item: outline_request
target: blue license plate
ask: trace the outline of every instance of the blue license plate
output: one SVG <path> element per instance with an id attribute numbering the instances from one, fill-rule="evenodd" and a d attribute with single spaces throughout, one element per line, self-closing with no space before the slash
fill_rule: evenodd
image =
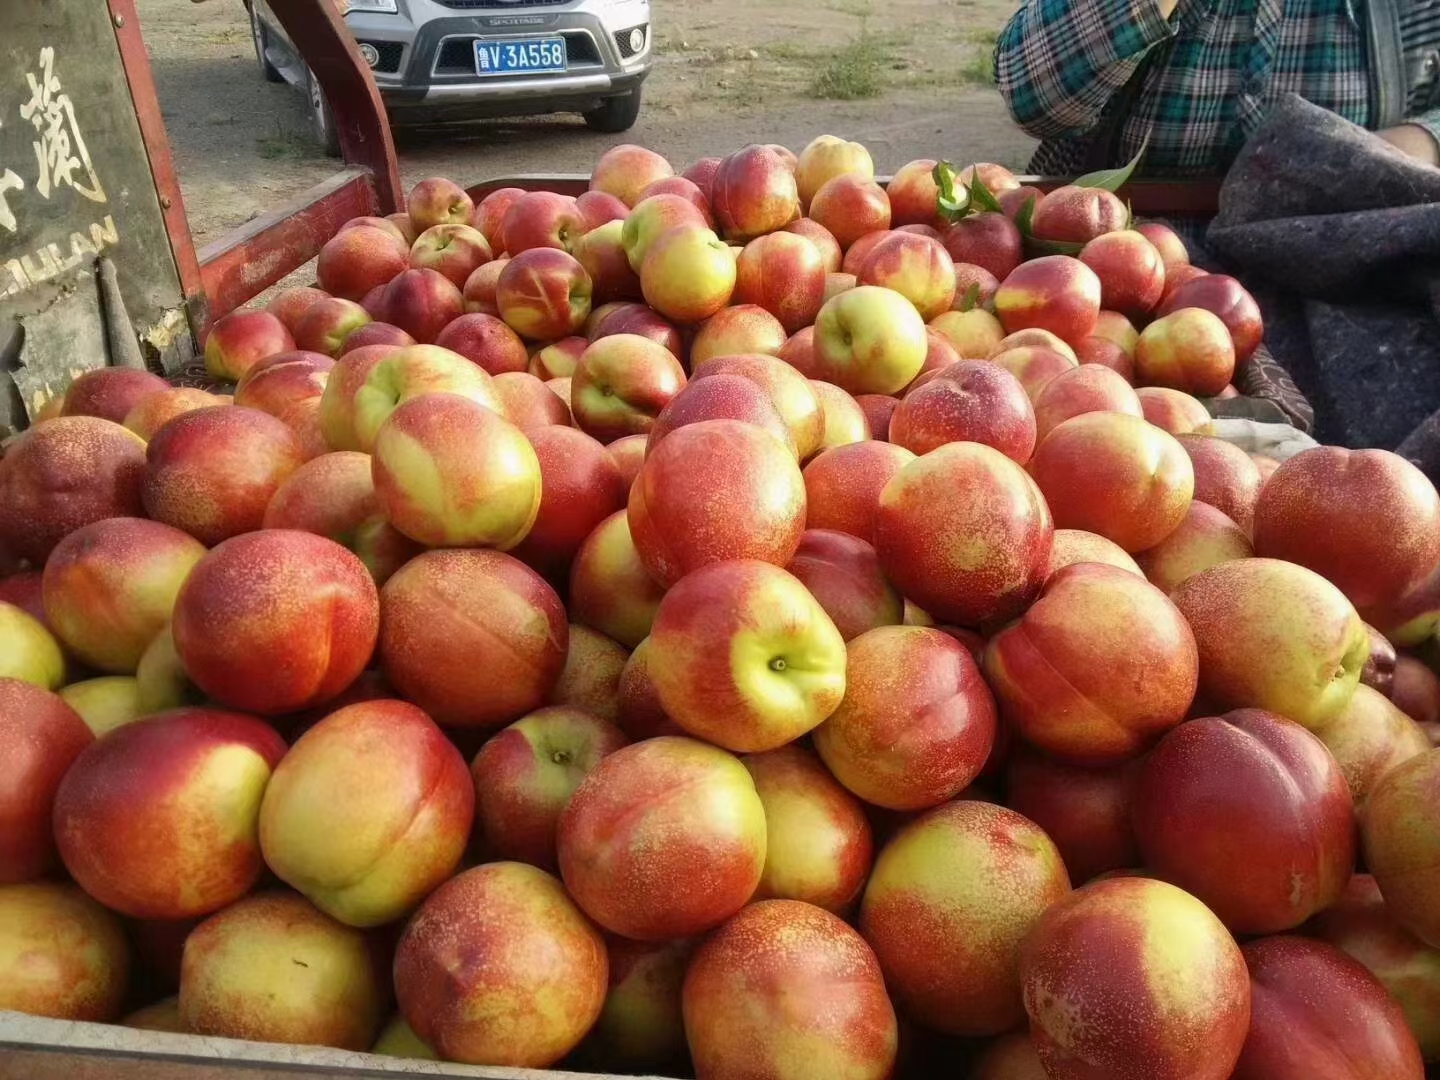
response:
<path id="1" fill-rule="evenodd" d="M 567 69 L 566 43 L 562 36 L 511 41 L 475 41 L 477 75 L 483 76 L 548 73 L 564 73 Z"/>

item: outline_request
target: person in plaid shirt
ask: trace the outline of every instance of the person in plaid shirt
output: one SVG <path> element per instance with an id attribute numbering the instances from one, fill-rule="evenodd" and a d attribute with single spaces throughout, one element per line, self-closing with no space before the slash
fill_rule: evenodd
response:
<path id="1" fill-rule="evenodd" d="M 1141 170 L 1150 175 L 1189 176 L 1223 173 L 1273 101 L 1289 91 L 1371 129 L 1411 156 L 1437 165 L 1440 154 L 1440 0 L 1025 0 L 999 36 L 995 57 L 998 86 L 1016 123 L 1043 142 L 1029 168 L 1044 175 L 1063 175 L 1125 163 L 1149 140 Z"/>

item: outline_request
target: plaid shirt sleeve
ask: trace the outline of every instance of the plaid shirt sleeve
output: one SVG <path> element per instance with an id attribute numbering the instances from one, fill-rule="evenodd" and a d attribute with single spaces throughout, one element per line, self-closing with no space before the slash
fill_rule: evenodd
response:
<path id="1" fill-rule="evenodd" d="M 1095 127 L 1109 99 L 1124 86 L 1147 51 L 1175 34 L 1171 24 L 1162 16 L 1155 0 L 1026 0 L 1001 32 L 996 45 L 995 60 L 998 87 L 1015 122 L 1034 137 L 1046 139 L 1083 134 Z"/>

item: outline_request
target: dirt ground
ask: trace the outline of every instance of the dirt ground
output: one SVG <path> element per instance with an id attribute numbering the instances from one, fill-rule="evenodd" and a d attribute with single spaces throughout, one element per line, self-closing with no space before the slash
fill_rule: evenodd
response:
<path id="1" fill-rule="evenodd" d="M 1023 166 L 1034 143 L 1011 124 L 993 87 L 990 59 L 995 34 L 1013 9 L 1013 0 L 892 0 L 872 8 L 870 0 L 653 0 L 657 63 L 647 84 L 640 123 L 623 137 L 590 133 L 577 117 L 548 117 L 397 134 L 402 179 L 408 184 L 430 175 L 446 175 L 462 183 L 527 172 L 585 172 L 603 149 L 617 142 L 635 141 L 663 153 L 677 166 L 754 141 L 783 143 L 797 150 L 815 135 L 828 132 L 865 142 L 883 172 L 917 157 L 941 157 Z M 259 77 L 242 0 L 139 0 L 138 9 L 196 244 L 202 245 L 336 171 L 336 163 L 319 152 L 309 135 L 302 94 L 288 86 L 267 84 Z"/>

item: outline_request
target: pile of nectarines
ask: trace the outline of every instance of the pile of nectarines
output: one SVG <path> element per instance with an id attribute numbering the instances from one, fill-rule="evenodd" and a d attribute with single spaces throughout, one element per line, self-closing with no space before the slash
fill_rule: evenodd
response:
<path id="1" fill-rule="evenodd" d="M 1223 396 L 1262 338 L 1261 311 L 1236 279 L 1194 269 L 1173 231 L 1131 220 L 1115 194 L 1077 184 L 1044 194 L 991 164 L 958 175 L 983 197 L 961 211 L 932 160 L 911 162 L 882 187 L 864 147 L 824 135 L 798 154 L 759 144 L 685 170 L 636 145 L 604 153 L 583 196 L 502 188 L 479 200 L 442 178 L 417 184 L 404 212 L 349 221 L 320 253 L 316 283 L 220 318 L 205 341 L 206 366 L 232 393 L 173 388 L 147 373 L 109 368 L 80 376 L 0 460 L 0 1010 L 217 1036 L 497 1065 L 694 1075 L 703 1080 L 876 1080 L 902 1074 L 1029 1080 L 1418 1080 L 1440 1045 L 1440 499 L 1414 465 L 1387 451 L 1319 447 L 1270 461 L 1211 434 L 1204 398 Z"/>

